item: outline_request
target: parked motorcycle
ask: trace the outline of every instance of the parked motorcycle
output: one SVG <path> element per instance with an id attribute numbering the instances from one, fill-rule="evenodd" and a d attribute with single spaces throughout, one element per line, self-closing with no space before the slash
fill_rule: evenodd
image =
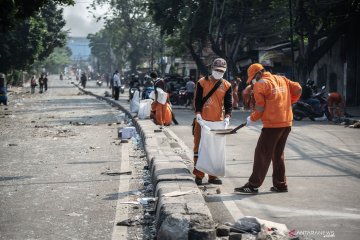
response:
<path id="1" fill-rule="evenodd" d="M 143 90 L 142 95 L 142 99 L 150 99 L 150 94 L 154 91 L 154 87 L 145 87 Z"/>
<path id="2" fill-rule="evenodd" d="M 320 101 L 320 112 L 315 112 L 313 106 L 310 105 L 301 100 L 294 104 L 292 109 L 293 111 L 294 120 L 299 121 L 300 121 L 304 118 L 308 117 L 309 119 L 313 121 L 320 120 L 331 120 L 331 117 L 328 109 L 327 100 L 327 95 L 325 90 L 325 86 L 323 86 L 320 91 L 312 96 L 312 98 L 317 99 Z"/>
<path id="3" fill-rule="evenodd" d="M 101 87 L 103 82 L 101 80 L 97 80 L 96 82 L 97 86 Z"/>
<path id="4" fill-rule="evenodd" d="M 178 91 L 175 91 L 171 92 L 170 97 L 170 101 L 172 105 L 185 105 L 187 101 L 186 93 L 186 89 L 185 87 L 181 87 Z"/>
<path id="5" fill-rule="evenodd" d="M 122 95 L 125 91 L 125 85 L 121 85 L 120 88 L 120 92 Z"/>

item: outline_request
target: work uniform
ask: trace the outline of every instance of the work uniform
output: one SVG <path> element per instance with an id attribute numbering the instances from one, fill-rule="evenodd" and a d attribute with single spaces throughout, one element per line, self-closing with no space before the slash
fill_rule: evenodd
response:
<path id="1" fill-rule="evenodd" d="M 252 187 L 257 188 L 261 186 L 265 178 L 271 161 L 273 165 L 273 186 L 279 189 L 287 189 L 287 183 L 285 173 L 285 169 L 284 150 L 288 135 L 290 134 L 293 119 L 292 106 L 301 96 L 301 87 L 297 82 L 293 82 L 285 77 L 272 74 L 268 72 L 264 72 L 261 79 L 257 81 L 254 85 L 255 108 L 250 117 L 251 121 L 256 121 L 261 119 L 263 123 L 263 128 L 256 147 L 252 174 L 249 179 L 248 185 Z"/>
<path id="2" fill-rule="evenodd" d="M 225 115 L 231 115 L 232 105 L 232 89 L 230 83 L 224 79 L 222 79 L 222 83 L 206 102 L 202 106 L 202 99 L 211 91 L 218 80 L 211 80 L 212 78 L 207 79 L 202 77 L 198 82 L 196 86 L 195 97 L 194 106 L 195 104 L 195 112 L 198 113 L 200 112 L 203 119 L 207 121 L 224 121 L 223 106 L 225 110 Z M 201 127 L 197 121 L 194 121 L 194 149 L 193 147 L 194 155 L 194 165 L 195 167 L 198 157 L 198 153 L 201 135 Z M 194 174 L 196 178 L 204 178 L 204 173 L 198 170 L 194 167 L 193 174 Z M 209 174 L 209 179 L 216 178 L 216 176 L 210 176 Z"/>
<path id="3" fill-rule="evenodd" d="M 158 96 L 157 89 L 159 88 L 166 92 L 166 90 L 164 80 L 158 78 L 154 81 L 155 97 L 155 104 L 151 107 L 154 108 L 155 108 L 155 117 L 154 119 L 156 124 L 160 125 L 164 125 L 167 126 L 171 124 L 172 120 L 172 113 L 171 108 L 168 102 L 167 102 L 164 104 L 159 103 L 157 100 Z"/>
<path id="4" fill-rule="evenodd" d="M 340 93 L 336 92 L 331 92 L 328 97 L 327 100 L 329 111 L 332 118 L 336 117 L 338 118 L 343 117 L 344 113 L 344 108 L 345 106 L 343 98 Z"/>

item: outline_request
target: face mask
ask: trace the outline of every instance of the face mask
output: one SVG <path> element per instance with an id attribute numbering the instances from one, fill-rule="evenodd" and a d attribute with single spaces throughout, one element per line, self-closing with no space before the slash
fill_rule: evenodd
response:
<path id="1" fill-rule="evenodd" d="M 212 76 L 216 79 L 221 79 L 223 77 L 224 73 L 213 70 L 212 71 Z"/>
<path id="2" fill-rule="evenodd" d="M 252 84 L 255 84 L 256 83 L 256 79 L 253 79 L 252 82 Z"/>

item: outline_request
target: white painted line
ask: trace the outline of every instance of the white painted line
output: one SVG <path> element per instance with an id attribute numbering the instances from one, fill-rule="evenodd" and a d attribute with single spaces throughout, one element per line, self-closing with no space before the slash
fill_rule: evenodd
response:
<path id="1" fill-rule="evenodd" d="M 117 223 L 124 220 L 128 219 L 128 209 L 123 207 L 125 206 L 119 202 L 124 202 L 129 201 L 129 196 L 121 197 L 123 192 L 128 192 L 129 190 L 129 182 L 131 178 L 131 175 L 120 175 L 119 185 L 118 198 L 114 223 L 112 236 L 112 240 L 125 239 L 127 239 L 127 227 L 121 226 L 116 226 Z M 129 147 L 127 143 L 122 143 L 121 146 L 121 163 L 120 172 L 128 171 L 129 169 Z"/>
<path id="2" fill-rule="evenodd" d="M 224 205 L 226 207 L 233 218 L 234 222 L 235 222 L 240 218 L 244 217 L 245 216 L 243 212 L 239 209 L 235 202 L 236 201 L 232 201 L 224 200 L 221 196 L 222 202 Z"/>

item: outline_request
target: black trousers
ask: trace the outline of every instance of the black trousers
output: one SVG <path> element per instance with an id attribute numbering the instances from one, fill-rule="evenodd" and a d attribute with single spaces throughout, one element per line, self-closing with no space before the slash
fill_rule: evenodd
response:
<path id="1" fill-rule="evenodd" d="M 118 87 L 114 87 L 114 99 L 117 100 L 119 99 L 119 92 L 120 88 Z"/>

